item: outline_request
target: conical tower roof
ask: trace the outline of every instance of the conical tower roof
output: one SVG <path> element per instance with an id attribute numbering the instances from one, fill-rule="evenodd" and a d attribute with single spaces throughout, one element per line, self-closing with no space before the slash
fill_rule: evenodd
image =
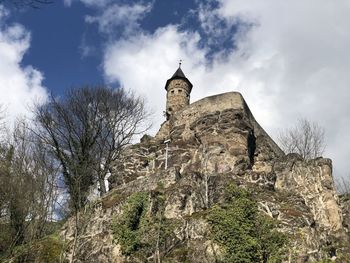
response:
<path id="1" fill-rule="evenodd" d="M 181 64 L 180 64 L 178 69 L 176 71 L 172 76 L 171 78 L 167 80 L 165 87 L 166 91 L 171 81 L 175 79 L 181 79 L 188 83 L 189 87 L 189 91 L 190 93 L 193 86 L 191 82 L 187 79 L 181 68 Z"/>
<path id="2" fill-rule="evenodd" d="M 178 77 L 182 78 L 186 78 L 180 66 L 179 67 L 173 75 L 172 78 Z"/>

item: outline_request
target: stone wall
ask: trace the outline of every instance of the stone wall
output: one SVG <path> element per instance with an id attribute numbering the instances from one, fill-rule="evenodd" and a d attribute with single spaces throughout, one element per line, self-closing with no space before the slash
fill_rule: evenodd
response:
<path id="1" fill-rule="evenodd" d="M 237 92 L 230 92 L 226 93 L 207 97 L 193 103 L 174 114 L 171 119 L 164 124 L 162 126 L 155 138 L 159 140 L 166 140 L 170 133 L 174 127 L 184 127 L 184 131 L 182 133 L 182 139 L 186 141 L 193 137 L 193 131 L 191 131 L 191 125 L 196 120 L 212 113 L 223 112 L 226 110 L 241 112 L 248 118 L 251 125 L 254 130 L 255 137 L 261 137 L 265 142 L 277 156 L 282 156 L 283 152 L 256 121 L 241 94 Z M 227 125 L 234 126 L 233 119 L 226 118 Z"/>
<path id="2" fill-rule="evenodd" d="M 115 165 L 109 180 L 113 189 L 93 206 L 83 232 L 77 241 L 76 262 L 142 262 L 121 255 L 120 246 L 113 241 L 111 226 L 114 217 L 121 213 L 122 205 L 130 194 L 141 191 L 150 193 L 150 197 L 161 188 L 164 194 L 164 217 L 179 222 L 174 232 L 175 236 L 169 244 L 169 256 L 174 253 L 169 262 L 216 262 L 221 249 L 210 238 L 210 229 L 206 220 L 206 213 L 211 207 L 225 202 L 224 193 L 227 186 L 232 183 L 251 191 L 259 206 L 260 211 L 278 222 L 277 229 L 289 236 L 290 242 L 286 251 L 287 262 L 319 262 L 320 260 L 334 258 L 341 254 L 342 249 L 337 240 L 341 240 L 347 245 L 348 240 L 343 227 L 344 222 L 338 198 L 334 189 L 331 160 L 322 158 L 305 162 L 297 155 L 285 155 L 255 120 L 243 98 L 239 93 L 231 92 L 202 99 L 179 111 L 163 124 L 156 137 L 144 136 L 139 143 L 128 147 Z M 73 240 L 73 226 L 68 224 L 62 233 L 68 242 Z M 170 139 L 168 155 L 168 169 L 165 169 L 165 139 Z M 178 251 L 186 251 L 186 258 L 179 257 Z M 72 253 L 70 246 L 66 254 L 68 259 Z M 153 262 L 155 258 L 150 258 L 148 262 Z"/>
<path id="3" fill-rule="evenodd" d="M 189 105 L 190 97 L 190 88 L 187 82 L 181 79 L 172 79 L 167 89 L 167 98 L 166 111 L 168 116 L 175 114 L 175 113 Z"/>

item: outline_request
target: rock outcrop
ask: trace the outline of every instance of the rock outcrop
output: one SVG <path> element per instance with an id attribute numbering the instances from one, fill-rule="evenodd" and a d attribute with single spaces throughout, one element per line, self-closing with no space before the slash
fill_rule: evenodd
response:
<path id="1" fill-rule="evenodd" d="M 206 217 L 211 207 L 225 202 L 225 189 L 232 183 L 251 192 L 259 207 L 260 213 L 266 215 L 275 221 L 277 230 L 287 235 L 290 241 L 284 252 L 283 258 L 284 262 L 315 262 L 325 259 L 340 259 L 345 250 L 342 244 L 349 241 L 344 226 L 343 215 L 333 184 L 331 160 L 322 158 L 308 161 L 303 160 L 296 154 L 285 155 L 255 120 L 243 98 L 239 93 L 232 92 L 202 99 L 177 112 L 169 120 L 164 123 L 155 137 L 144 136 L 140 143 L 127 147 L 114 169 L 109 179 L 112 189 L 106 196 L 87 207 L 85 212 L 80 215 L 79 236 L 75 238 L 75 226 L 73 218 L 66 224 L 61 236 L 70 242 L 65 257 L 71 258 L 74 250 L 74 262 L 154 262 L 162 256 L 164 262 L 218 262 L 222 256 L 222 248 L 210 238 L 211 230 Z M 131 195 L 142 192 L 147 193 L 149 204 L 145 213 L 157 215 L 160 206 L 164 222 L 172 222 L 162 254 L 156 253 L 142 259 L 139 255 L 122 253 L 122 248 L 113 235 L 114 219 L 125 212 L 125 203 Z M 166 147 L 165 140 L 171 140 L 168 144 L 168 155 Z M 167 169 L 164 167 L 167 155 Z"/>

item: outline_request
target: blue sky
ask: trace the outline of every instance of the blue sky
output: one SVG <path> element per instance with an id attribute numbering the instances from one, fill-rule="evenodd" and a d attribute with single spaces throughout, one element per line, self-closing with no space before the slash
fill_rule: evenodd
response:
<path id="1" fill-rule="evenodd" d="M 93 83 L 91 84 L 103 83 L 103 73 L 99 66 L 101 62 L 101 53 L 96 48 L 96 54 L 86 57 L 82 56 L 80 48 L 84 40 L 97 47 L 102 44 L 96 33 L 96 28 L 87 26 L 83 19 L 86 13 L 92 11 L 79 2 L 68 8 L 64 6 L 63 2 L 57 2 L 51 5 L 47 5 L 43 6 L 39 9 L 29 9 L 22 11 L 13 10 L 10 21 L 19 23 L 25 26 L 31 33 L 31 44 L 22 61 L 23 65 L 32 65 L 44 73 L 45 77 L 43 83 L 49 90 L 58 93 L 71 86 Z"/>
<path id="2" fill-rule="evenodd" d="M 101 66 L 105 42 L 112 38 L 117 39 L 122 38 L 123 28 L 115 27 L 113 34 L 100 34 L 98 31 L 98 25 L 94 24 L 86 23 L 86 17 L 95 15 L 100 13 L 100 10 L 91 5 L 87 5 L 79 1 L 75 1 L 68 5 L 61 1 L 57 1 L 50 5 L 41 5 L 39 9 L 28 8 L 24 10 L 17 10 L 11 6 L 7 6 L 11 11 L 11 15 L 8 20 L 9 23 L 19 23 L 25 26 L 31 33 L 31 44 L 22 61 L 23 65 L 33 65 L 38 69 L 44 73 L 43 85 L 56 94 L 60 94 L 66 89 L 72 86 L 77 86 L 87 84 L 100 84 L 104 83 L 103 70 Z M 158 28 L 170 24 L 181 24 L 184 28 L 194 30 L 198 21 L 192 14 L 196 7 L 195 0 L 179 1 L 168 1 L 149 1 L 152 5 L 152 11 L 145 15 L 140 26 L 143 30 L 152 33 Z M 129 4 L 140 2 L 138 1 L 115 1 L 119 4 L 124 2 Z M 88 54 L 84 54 L 84 48 L 89 50 Z M 174 70 L 176 66 L 176 62 L 174 62 Z"/>
<path id="3" fill-rule="evenodd" d="M 102 14 L 100 10 L 93 5 L 87 5 L 79 1 L 66 4 L 62 1 L 57 1 L 50 5 L 41 5 L 39 9 L 28 8 L 23 10 L 17 10 L 11 6 L 7 6 L 12 11 L 7 23 L 21 23 L 31 34 L 31 44 L 22 61 L 23 66 L 32 65 L 44 73 L 43 85 L 56 94 L 60 94 L 69 87 L 87 84 L 99 84 L 104 83 L 104 73 L 101 67 L 104 47 L 110 39 L 117 40 L 123 37 L 123 25 L 113 27 L 113 33 L 106 34 L 99 32 L 98 25 L 94 23 L 86 23 L 86 17 Z M 152 5 L 150 12 L 146 12 L 139 26 L 145 32 L 153 33 L 159 28 L 171 24 L 178 25 L 180 30 L 198 31 L 202 38 L 198 45 L 210 47 L 206 55 L 209 62 L 215 52 L 228 51 L 234 47 L 230 37 L 216 39 L 210 43 L 207 35 L 200 27 L 197 15 L 198 4 L 195 0 L 179 1 L 166 0 L 162 1 L 142 1 L 141 3 Z M 140 3 L 140 1 L 111 1 L 122 5 L 126 3 L 130 5 Z M 214 1 L 209 5 L 214 8 L 219 4 Z M 230 33 L 234 34 L 234 26 Z M 174 62 L 174 69 L 178 63 Z"/>
<path id="4" fill-rule="evenodd" d="M 301 1 L 259 0 L 96 0 L 56 0 L 54 4 L 43 6 L 39 9 L 16 10 L 8 4 L 0 6 L 0 103 L 6 107 L 9 118 L 24 115 L 31 116 L 30 109 L 33 102 L 46 102 L 50 92 L 60 96 L 67 88 L 88 84 L 105 84 L 128 89 L 145 98 L 153 114 L 153 128 L 149 133 L 154 134 L 164 119 L 162 112 L 165 107 L 165 82 L 176 70 L 179 59 L 183 60 L 183 70 L 194 86 L 191 96 L 191 102 L 213 94 L 231 91 L 241 92 L 259 123 L 275 138 L 281 129 L 292 126 L 298 118 L 304 117 L 317 122 L 326 128 L 327 144 L 325 155 L 333 159 L 336 174 L 346 176 L 350 175 L 348 165 L 350 133 L 350 92 L 348 87 L 350 82 L 350 54 L 348 50 L 350 43 L 350 3 L 346 0 L 326 0 L 320 5 L 318 0 Z"/>

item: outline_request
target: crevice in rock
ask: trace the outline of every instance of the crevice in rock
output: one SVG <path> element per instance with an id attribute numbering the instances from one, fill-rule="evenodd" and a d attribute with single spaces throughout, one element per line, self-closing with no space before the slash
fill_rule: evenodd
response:
<path id="1" fill-rule="evenodd" d="M 248 138 L 247 140 L 248 150 L 248 154 L 250 161 L 251 166 L 255 165 L 254 164 L 254 156 L 256 148 L 256 137 L 254 135 L 254 130 L 249 130 Z"/>
<path id="2" fill-rule="evenodd" d="M 328 253 L 330 258 L 336 257 L 336 248 L 334 246 L 330 246 L 329 251 Z"/>

